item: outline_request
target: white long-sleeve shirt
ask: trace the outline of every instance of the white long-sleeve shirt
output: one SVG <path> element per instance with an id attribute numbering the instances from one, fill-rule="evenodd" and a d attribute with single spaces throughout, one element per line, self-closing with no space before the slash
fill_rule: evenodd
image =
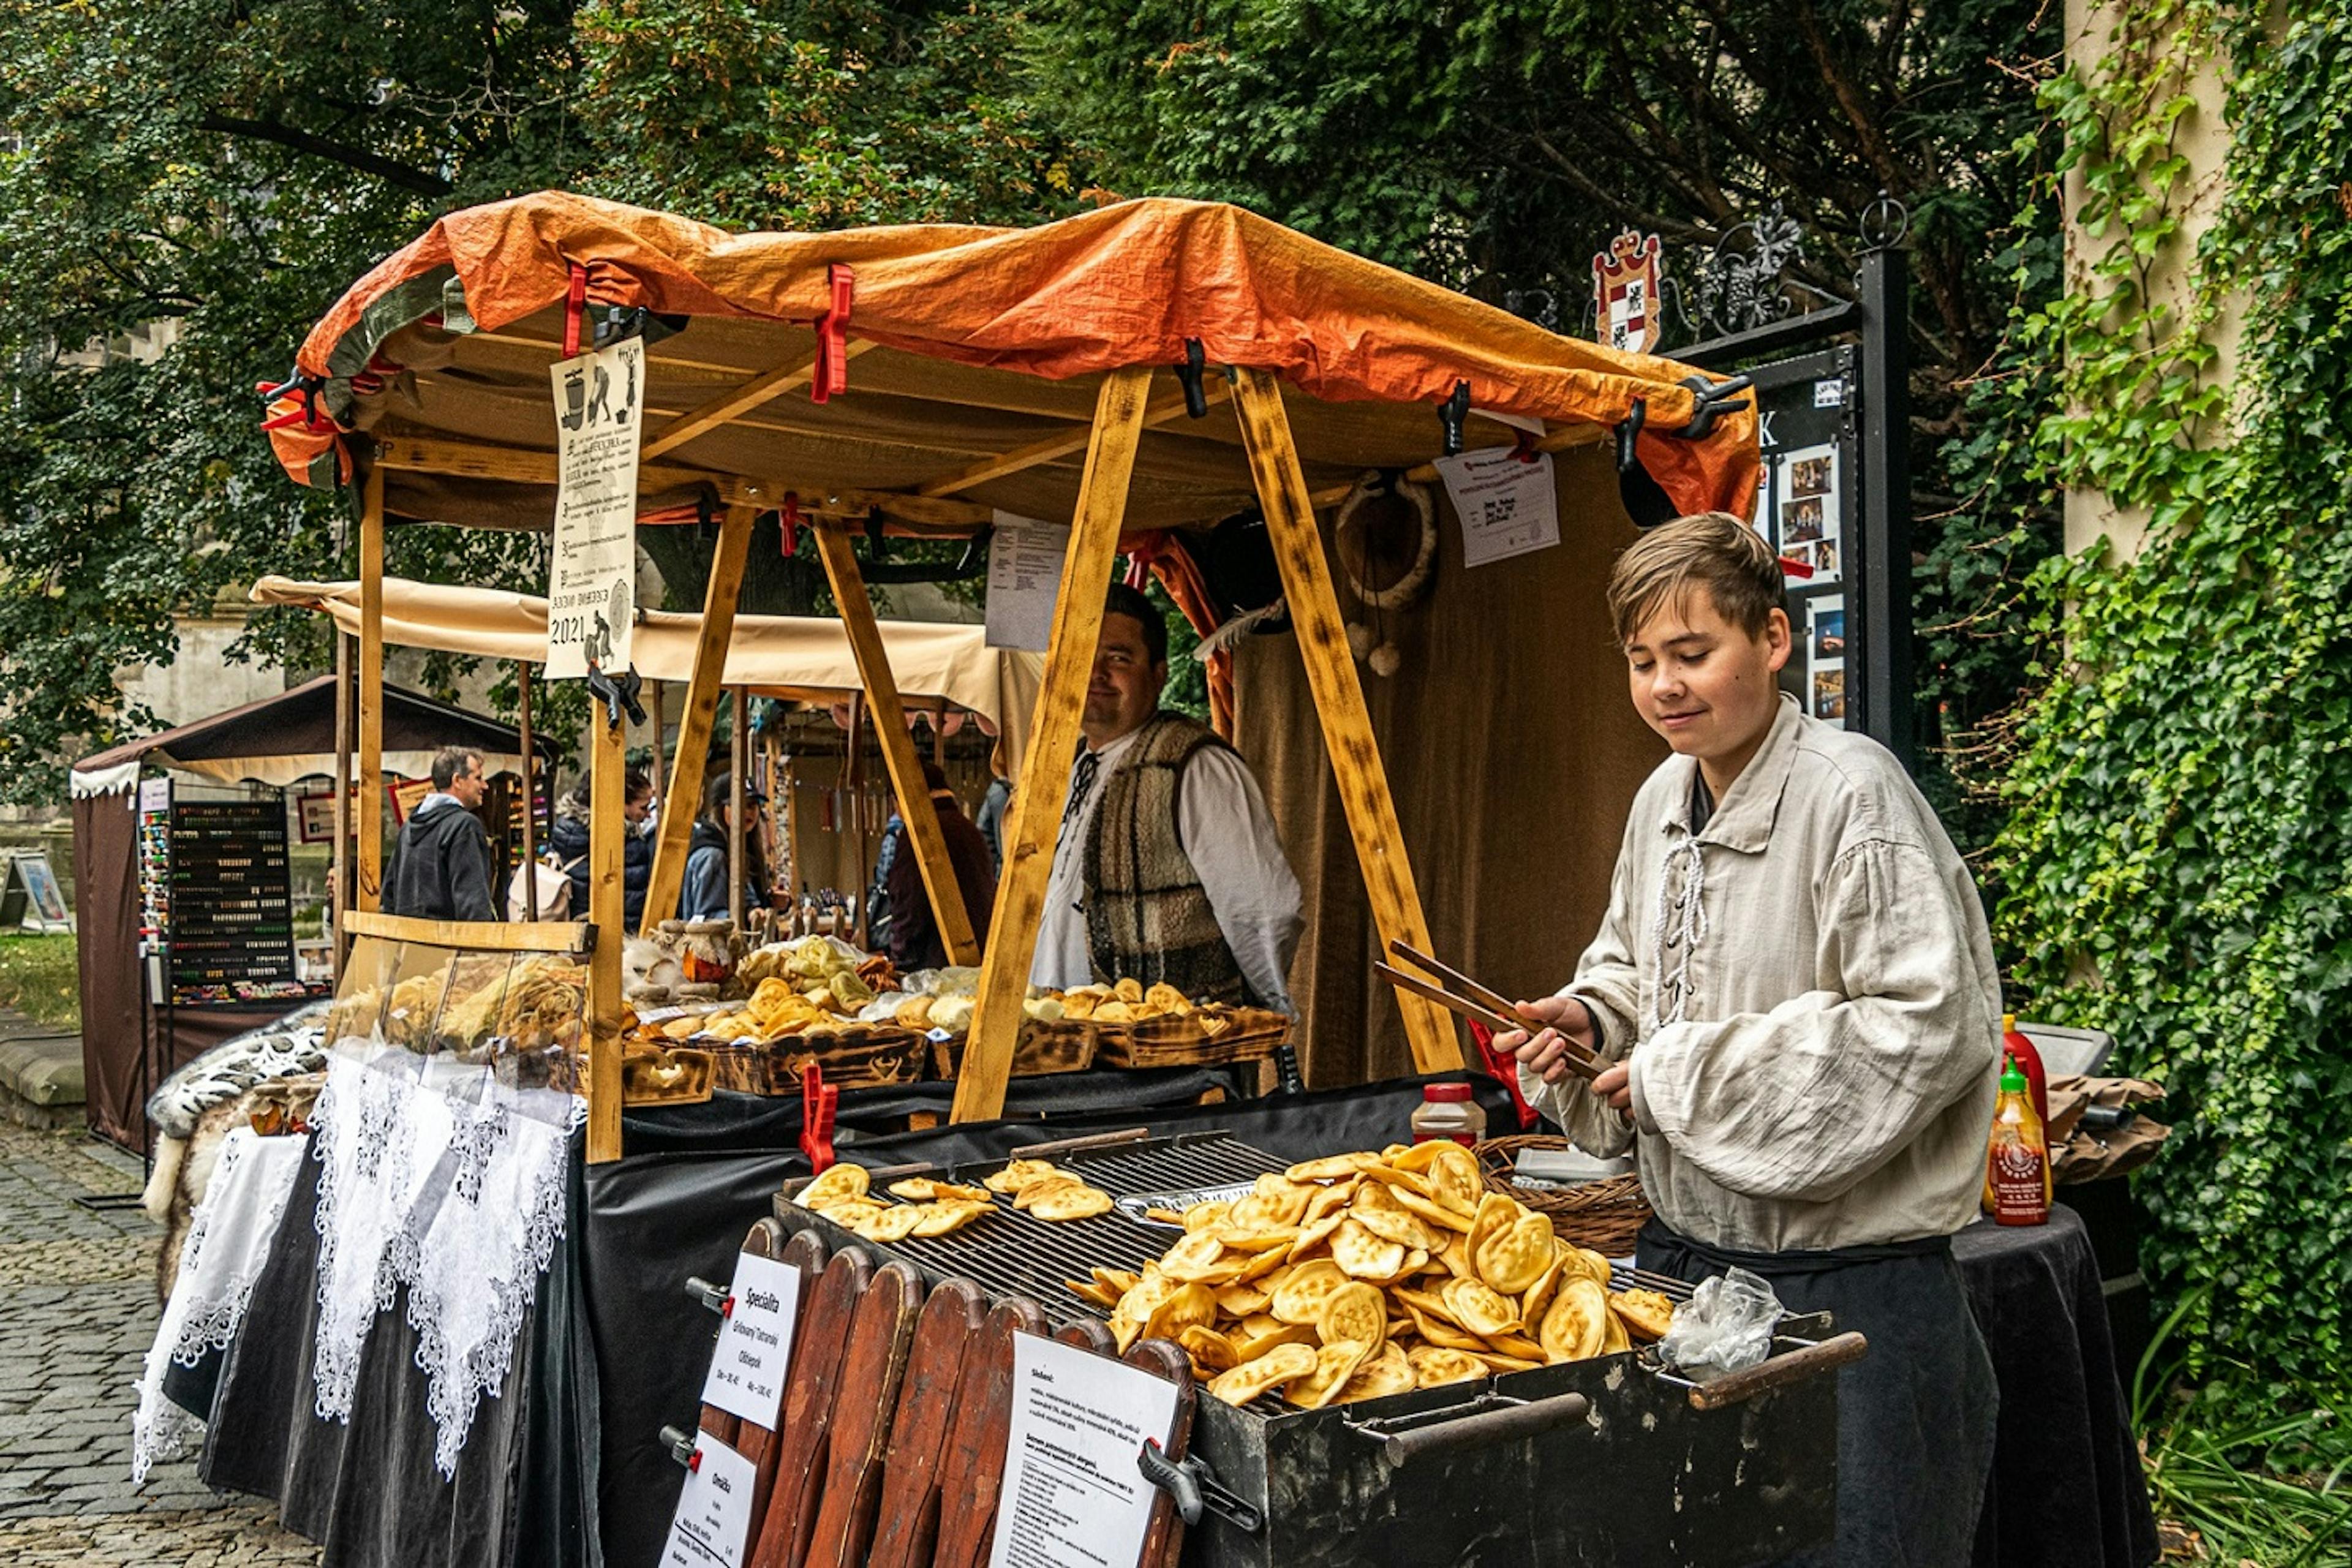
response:
<path id="1" fill-rule="evenodd" d="M 2000 1042 L 2000 991 L 1985 918 L 1974 883 L 1929 806 L 1891 755 L 1868 739 L 1811 719 L 1787 697 L 1764 744 L 1695 837 L 1690 831 L 1694 759 L 1671 757 L 1645 782 L 1629 815 L 1604 922 L 1563 992 L 1592 1008 L 1609 1061 L 1629 1058 L 1634 1129 L 1572 1077 L 1549 1087 L 1522 1073 L 1523 1089 L 1588 1152 L 1614 1155 L 1634 1142 L 1645 1193 L 1665 1224 L 1702 1243 L 1773 1252 L 1900 1241 L 1957 1231 L 1975 1215 L 1984 1168 Z"/>
<path id="2" fill-rule="evenodd" d="M 1178 831 L 1219 925 L 1252 994 L 1285 1014 L 1295 1011 L 1287 992 L 1287 969 L 1303 927 L 1301 890 L 1282 848 L 1260 788 L 1244 760 L 1226 747 L 1203 745 L 1186 762 L 1179 797 Z M 1031 975 L 1034 985 L 1062 989 L 1093 981 L 1084 908 L 1086 847 L 1111 776 L 1129 755 L 1139 729 L 1108 743 L 1097 754 L 1096 775 L 1086 797 L 1061 825 Z"/>

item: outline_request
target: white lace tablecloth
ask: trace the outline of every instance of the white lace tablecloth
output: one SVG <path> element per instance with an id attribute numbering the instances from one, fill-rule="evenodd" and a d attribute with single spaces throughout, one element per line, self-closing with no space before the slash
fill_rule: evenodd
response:
<path id="1" fill-rule="evenodd" d="M 247 1127 L 228 1133 L 182 1246 L 176 1282 L 145 1360 L 133 1421 L 132 1477 L 141 1485 L 152 1466 L 183 1457 L 204 1430 L 204 1417 L 173 1403 L 163 1393 L 163 1381 L 173 1363 L 194 1367 L 208 1352 L 227 1347 L 238 1331 L 256 1277 L 266 1260 L 303 1163 L 306 1140 L 292 1136 L 262 1138 Z"/>
<path id="2" fill-rule="evenodd" d="M 563 1091 L 506 1086 L 488 1068 L 386 1049 L 370 1059 L 337 1053 L 313 1117 L 321 1176 L 319 1206 L 318 1316 L 314 1359 L 315 1409 L 322 1419 L 349 1421 L 366 1333 L 406 1285 L 407 1320 L 420 1337 L 416 1363 L 427 1378 L 427 1410 L 436 1426 L 436 1465 L 451 1478 L 480 1398 L 497 1393 L 509 1370 L 514 1344 L 564 1226 L 570 1136 L 584 1117 L 584 1102 Z"/>

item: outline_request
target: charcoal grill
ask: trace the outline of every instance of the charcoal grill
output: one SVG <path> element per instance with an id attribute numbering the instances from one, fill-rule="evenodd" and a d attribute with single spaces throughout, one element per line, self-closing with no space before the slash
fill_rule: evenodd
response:
<path id="1" fill-rule="evenodd" d="M 1547 1568 L 1564 1563 L 1743 1568 L 1828 1542 L 1833 1530 L 1836 1435 L 1835 1348 L 1819 1343 L 1832 1325 L 1820 1314 L 1784 1320 L 1772 1363 L 1705 1393 L 1660 1368 L 1652 1352 L 1632 1352 L 1309 1412 L 1269 1395 L 1243 1407 L 1201 1399 L 1185 1472 L 1161 1480 L 1185 1505 L 1187 1568 Z M 833 1248 L 854 1246 L 912 1265 L 929 1283 L 969 1278 L 995 1298 L 1027 1297 L 1058 1325 L 1106 1314 L 1064 1287 L 1097 1265 L 1134 1269 L 1165 1252 L 1176 1231 L 1139 1218 L 1135 1204 L 1079 1222 L 1045 1222 L 1009 1206 L 950 1236 L 877 1246 L 793 1203 L 795 1181 L 776 1200 L 787 1229 L 815 1228 Z M 1184 1199 L 1242 1184 L 1287 1163 L 1219 1131 L 1152 1139 L 1137 1132 L 1028 1150 L 1120 1198 Z M 1005 1161 L 876 1169 L 874 1186 L 917 1174 L 975 1185 Z"/>

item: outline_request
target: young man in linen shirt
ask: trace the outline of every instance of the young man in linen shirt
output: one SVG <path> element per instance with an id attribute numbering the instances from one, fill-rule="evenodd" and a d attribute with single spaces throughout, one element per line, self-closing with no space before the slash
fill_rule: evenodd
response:
<path id="1" fill-rule="evenodd" d="M 1166 625 L 1142 593 L 1123 584 L 1110 589 L 1082 717 L 1085 743 L 1074 763 L 1031 974 L 1032 984 L 1058 989 L 1130 977 L 1147 985 L 1164 981 L 1192 999 L 1245 1002 L 1290 1012 L 1286 974 L 1301 930 L 1301 892 L 1280 845 L 1258 784 L 1242 757 L 1203 726 L 1158 706 L 1167 676 Z"/>
<path id="2" fill-rule="evenodd" d="M 1737 1265 L 1766 1276 L 1791 1310 L 1825 1310 L 1870 1339 L 1869 1355 L 1840 1374 L 1836 1562 L 1843 1568 L 1937 1568 L 1968 1562 L 1990 1455 L 1995 1398 L 1991 1370 L 1950 1255 L 1949 1237 L 1976 1215 L 1995 1085 L 2000 995 L 1986 924 L 1974 884 L 1931 810 L 1892 756 L 1872 741 L 1811 718 L 1777 687 L 1792 646 L 1779 564 L 1757 533 L 1726 513 L 1680 519 L 1648 534 L 1620 558 L 1608 595 L 1637 710 L 1674 750 L 1640 790 L 1626 824 L 1604 921 L 1560 994 L 1528 1006 L 1555 1027 L 1505 1037 L 1529 1096 L 1588 1152 L 1614 1155 L 1633 1145 L 1655 1216 L 1636 1243 L 1639 1264 L 1694 1281 Z M 1611 1064 L 1590 1088 L 1565 1076 L 1560 1037 L 1574 1038 Z"/>

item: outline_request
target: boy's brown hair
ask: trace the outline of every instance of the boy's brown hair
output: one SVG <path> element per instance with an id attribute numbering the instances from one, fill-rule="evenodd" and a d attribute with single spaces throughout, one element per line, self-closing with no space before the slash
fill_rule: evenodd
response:
<path id="1" fill-rule="evenodd" d="M 1760 535 L 1747 523 L 1727 512 L 1712 511 L 1682 517 L 1650 531 L 1618 558 L 1608 587 L 1608 603 L 1619 645 L 1623 647 L 1659 609 L 1676 601 L 1694 587 L 1704 587 L 1717 613 L 1752 637 L 1763 634 L 1771 610 L 1783 605 L 1786 584 L 1777 558 Z"/>

